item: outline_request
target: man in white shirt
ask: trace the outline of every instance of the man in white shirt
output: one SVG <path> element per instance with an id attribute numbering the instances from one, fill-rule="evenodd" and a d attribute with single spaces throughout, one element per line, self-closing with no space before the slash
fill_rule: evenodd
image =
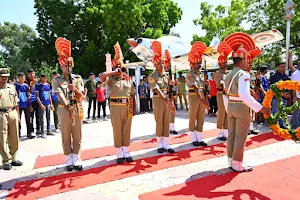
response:
<path id="1" fill-rule="evenodd" d="M 252 97 L 250 93 L 250 74 L 244 71 L 250 71 L 250 65 L 246 63 L 247 55 L 251 52 L 247 52 L 246 49 L 253 50 L 254 43 L 252 39 L 247 34 L 241 33 L 236 33 L 226 37 L 225 42 L 231 47 L 233 51 L 232 56 L 234 64 L 234 68 L 230 73 L 226 75 L 225 82 L 225 89 L 228 96 L 228 104 L 227 108 L 228 120 L 228 131 L 229 133 L 227 143 L 227 149 L 228 163 L 229 167 L 238 172 L 245 172 L 252 171 L 252 167 L 246 166 L 243 165 L 243 161 L 244 149 L 251 119 L 250 113 L 250 109 L 256 112 L 270 113 L 270 109 L 265 108 Z"/>
<path id="2" fill-rule="evenodd" d="M 300 111 L 299 109 L 295 111 L 292 116 L 292 127 L 295 128 L 300 127 Z M 298 69 L 292 74 L 291 79 L 292 81 L 296 81 L 300 82 L 300 60 L 298 60 L 297 67 Z M 296 91 L 293 91 L 293 102 L 296 103 L 298 101 L 300 104 L 300 93 Z"/>

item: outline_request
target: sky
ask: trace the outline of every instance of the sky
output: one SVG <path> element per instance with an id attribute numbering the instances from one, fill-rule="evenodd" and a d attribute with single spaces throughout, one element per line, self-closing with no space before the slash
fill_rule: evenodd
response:
<path id="1" fill-rule="evenodd" d="M 201 36 L 205 35 L 205 31 L 201 30 L 201 27 L 193 25 L 193 19 L 200 17 L 200 3 L 206 1 L 215 6 L 221 4 L 226 6 L 230 5 L 231 0 L 221 0 L 223 1 L 217 0 L 172 0 L 175 2 L 182 8 L 183 14 L 182 18 L 176 26 L 171 30 L 180 34 L 181 38 L 187 42 L 191 42 L 193 34 L 197 34 Z M 37 21 L 37 17 L 34 14 L 35 11 L 34 6 L 34 0 L 0 0 L 0 23 L 6 21 L 19 24 L 24 23 L 35 29 Z"/>

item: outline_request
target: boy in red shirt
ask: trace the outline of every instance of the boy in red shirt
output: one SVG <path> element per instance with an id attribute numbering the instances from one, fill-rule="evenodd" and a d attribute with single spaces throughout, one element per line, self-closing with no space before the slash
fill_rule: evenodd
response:
<path id="1" fill-rule="evenodd" d="M 209 116 L 212 117 L 212 116 L 216 116 L 216 113 L 218 109 L 217 104 L 217 93 L 218 91 L 216 87 L 215 75 L 213 72 L 211 75 L 211 80 L 209 80 L 210 91 L 210 95 L 211 97 L 209 102 L 210 104 L 210 112 Z"/>
<path id="2" fill-rule="evenodd" d="M 106 90 L 102 83 L 102 82 L 99 81 L 97 84 L 97 88 L 95 89 L 95 93 L 97 97 L 98 107 L 97 106 L 98 110 L 98 118 L 100 121 L 100 107 L 102 107 L 103 113 L 103 120 L 105 121 L 107 120 L 106 115 Z"/>

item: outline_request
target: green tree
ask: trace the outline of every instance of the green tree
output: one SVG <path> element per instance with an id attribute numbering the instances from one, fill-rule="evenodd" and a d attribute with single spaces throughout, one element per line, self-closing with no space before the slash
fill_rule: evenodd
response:
<path id="1" fill-rule="evenodd" d="M 230 6 L 228 7 L 222 5 L 218 5 L 215 9 L 213 6 L 206 2 L 202 2 L 200 5 L 200 17 L 194 20 L 194 24 L 201 27 L 206 32 L 205 36 L 199 36 L 194 34 L 192 43 L 200 40 L 208 45 L 209 45 L 213 37 L 217 37 L 223 40 L 227 36 L 232 33 L 239 31 L 245 31 L 241 24 L 246 20 L 245 16 L 250 6 L 250 2 L 246 0 L 232 0 Z"/>
<path id="2" fill-rule="evenodd" d="M 247 19 L 250 24 L 251 22 L 251 27 L 253 31 L 259 32 L 268 30 L 275 29 L 279 30 L 286 37 L 286 20 L 283 18 L 284 14 L 284 8 L 286 1 L 270 0 L 266 1 L 254 0 L 248 14 Z M 291 23 L 291 40 L 290 49 L 294 51 L 299 57 L 300 53 L 300 34 L 299 36 L 300 28 L 300 17 L 298 13 L 292 18 Z M 271 51 L 272 55 L 269 56 L 269 60 L 274 59 L 277 61 L 279 60 L 279 56 L 283 53 L 278 46 L 279 44 L 283 48 L 285 48 L 285 40 L 282 40 L 275 45 L 271 45 Z M 300 0 L 294 0 L 295 6 L 300 5 Z M 295 10 L 297 13 L 297 7 Z"/>
<path id="3" fill-rule="evenodd" d="M 153 39 L 169 33 L 171 28 L 181 19 L 182 11 L 172 0 L 154 0 L 150 1 L 146 0 L 112 0 L 108 1 L 104 0 L 54 0 L 50 1 L 46 0 L 35 0 L 36 14 L 38 18 L 37 30 L 40 37 L 33 41 L 28 52 L 31 57 L 30 62 L 37 64 L 44 62 L 54 65 L 58 62 L 54 44 L 57 37 L 64 37 L 68 39 L 72 42 L 72 55 L 75 61 L 75 72 L 86 75 L 91 71 L 97 73 L 105 70 L 105 53 L 109 52 L 114 55 L 113 45 L 118 41 L 121 45 L 124 52 L 130 47 L 126 43 L 126 39 L 135 36 L 137 32 L 144 23 L 148 24 L 145 34 Z M 125 59 L 132 61 L 137 58 L 129 53 Z"/>
<path id="4" fill-rule="evenodd" d="M 10 67 L 12 74 L 16 74 L 19 71 L 26 71 L 31 66 L 28 60 L 24 57 L 23 50 L 26 49 L 29 44 L 29 42 L 34 40 L 36 36 L 34 30 L 28 26 L 24 24 L 18 25 L 13 23 L 5 22 L 2 25 L 0 22 L 0 57 L 2 57 L 2 63 L 5 65 Z"/>

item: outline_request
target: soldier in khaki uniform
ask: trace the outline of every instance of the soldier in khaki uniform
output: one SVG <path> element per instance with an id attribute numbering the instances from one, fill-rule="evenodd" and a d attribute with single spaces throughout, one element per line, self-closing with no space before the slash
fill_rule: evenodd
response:
<path id="1" fill-rule="evenodd" d="M 187 85 L 189 90 L 188 94 L 189 114 L 188 112 L 189 120 L 189 134 L 191 138 L 191 141 L 194 146 L 208 146 L 203 140 L 202 135 L 203 127 L 205 116 L 205 109 L 208 108 L 208 102 L 204 94 L 204 84 L 200 76 L 200 70 L 202 62 L 202 56 L 206 48 L 205 44 L 201 42 L 195 42 L 192 47 L 192 49 L 189 55 L 189 59 L 191 66 L 191 70 L 188 71 L 186 78 Z"/>
<path id="2" fill-rule="evenodd" d="M 56 42 L 56 46 L 58 53 L 60 57 L 59 59 L 60 67 L 62 71 L 63 75 L 59 77 L 52 80 L 53 88 L 59 99 L 58 106 L 58 115 L 61 126 L 60 127 L 62 139 L 63 152 L 66 157 L 66 167 L 68 171 L 77 170 L 82 170 L 82 166 L 80 157 L 82 137 L 82 125 L 81 121 L 83 118 L 83 111 L 81 102 L 83 101 L 84 97 L 84 86 L 83 81 L 80 75 L 71 75 L 72 81 L 70 79 L 69 69 L 71 73 L 73 65 L 73 60 L 70 54 L 71 50 L 71 43 L 67 40 L 62 38 L 58 38 Z M 62 44 L 66 45 L 61 47 L 66 49 L 61 49 L 60 45 Z M 60 54 L 62 50 L 66 53 Z M 65 48 L 67 45 L 69 49 Z"/>
<path id="3" fill-rule="evenodd" d="M 250 74 L 243 70 L 249 70 L 249 65 L 246 61 L 247 51 L 251 51 L 255 49 L 255 45 L 251 37 L 246 34 L 242 33 L 234 33 L 229 36 L 224 40 L 230 46 L 233 51 L 232 56 L 235 68 L 226 76 L 225 81 L 225 89 L 228 96 L 228 105 L 224 105 L 227 109 L 228 119 L 228 128 L 229 134 L 227 144 L 227 149 L 228 161 L 229 167 L 238 172 L 243 172 L 252 171 L 252 167 L 244 166 L 243 163 L 243 157 L 245 142 L 247 137 L 250 121 L 250 108 L 256 112 L 270 113 L 270 109 L 265 108 L 260 104 L 251 96 L 250 91 Z"/>
<path id="4" fill-rule="evenodd" d="M 20 166 L 24 164 L 22 162 L 16 159 L 17 154 L 19 146 L 19 124 L 18 107 L 18 103 L 19 99 L 14 85 L 7 83 L 10 75 L 9 69 L 5 68 L 0 68 L 0 154 L 2 158 L 3 168 L 5 170 L 11 170 L 13 166 Z"/>
<path id="5" fill-rule="evenodd" d="M 183 108 L 182 97 L 184 100 L 184 101 L 187 111 L 188 109 L 188 105 L 186 95 L 186 81 L 184 76 L 183 76 L 181 71 L 180 70 L 178 80 L 179 84 L 179 88 L 178 97 L 180 102 L 181 108 L 182 110 Z"/>
<path id="6" fill-rule="evenodd" d="M 106 85 L 108 86 L 110 94 L 110 106 L 111 122 L 113 127 L 114 143 L 115 148 L 118 148 L 117 159 L 117 164 L 122 164 L 125 160 L 128 162 L 134 162 L 131 156 L 128 148 L 130 144 L 131 126 L 132 122 L 132 118 L 135 112 L 134 100 L 134 96 L 136 93 L 133 83 L 130 77 L 125 73 L 126 69 L 124 66 L 121 53 L 120 55 L 121 49 L 119 44 L 115 45 L 116 57 L 113 61 L 113 72 L 106 72 L 99 74 L 99 78 L 102 82 L 106 81 Z"/>
<path id="7" fill-rule="evenodd" d="M 218 59 L 218 64 L 220 68 L 220 69 L 216 71 L 216 85 L 218 90 L 217 97 L 218 112 L 217 119 L 217 129 L 219 129 L 218 133 L 217 138 L 222 141 L 226 141 L 228 136 L 228 123 L 227 114 L 224 106 L 223 95 L 225 95 L 224 86 L 225 75 L 227 74 L 226 70 L 227 62 L 227 58 L 231 51 L 231 49 L 225 42 L 222 42 L 218 45 L 218 49 L 217 49 L 220 54 L 219 58 Z"/>
<path id="8" fill-rule="evenodd" d="M 153 91 L 153 99 L 152 97 L 154 111 L 154 115 L 156 123 L 156 132 L 158 147 L 158 153 L 162 153 L 166 151 L 170 153 L 176 152 L 169 146 L 169 137 L 170 131 L 169 127 L 170 123 L 171 111 L 175 111 L 174 105 L 172 101 L 169 97 L 169 83 L 174 85 L 169 79 L 167 74 L 163 72 L 162 61 L 162 52 L 161 43 L 155 40 L 152 44 L 152 49 L 154 53 L 153 63 L 156 69 L 153 73 L 149 75 L 148 79 L 150 84 L 150 86 Z"/>

